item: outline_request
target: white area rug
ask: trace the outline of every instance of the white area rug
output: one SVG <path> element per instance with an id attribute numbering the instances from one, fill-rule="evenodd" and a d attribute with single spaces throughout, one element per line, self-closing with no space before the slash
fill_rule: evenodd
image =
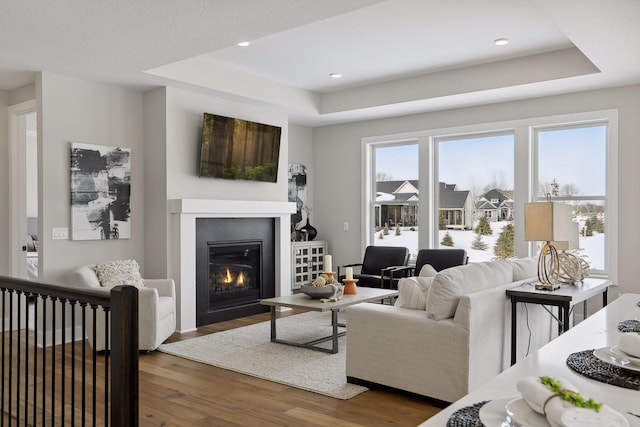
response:
<path id="1" fill-rule="evenodd" d="M 270 342 L 270 321 L 169 344 L 160 345 L 159 350 L 166 353 L 222 368 L 280 383 L 340 399 L 349 399 L 367 390 L 367 388 L 347 383 L 345 365 L 346 337 L 339 338 L 339 353 L 331 354 Z M 309 312 L 277 319 L 277 338 L 298 342 L 304 342 L 331 335 L 330 313 Z M 330 349 L 331 341 L 322 344 Z"/>

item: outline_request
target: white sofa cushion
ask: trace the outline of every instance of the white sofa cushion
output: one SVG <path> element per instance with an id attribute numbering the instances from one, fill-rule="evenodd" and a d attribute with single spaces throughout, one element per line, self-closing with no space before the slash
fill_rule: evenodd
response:
<path id="1" fill-rule="evenodd" d="M 513 281 L 519 281 L 535 277 L 537 276 L 537 265 L 538 257 L 529 257 L 527 258 L 518 258 L 510 260 L 513 268 Z"/>
<path id="2" fill-rule="evenodd" d="M 418 275 L 420 277 L 432 277 L 436 276 L 437 272 L 430 264 L 425 264 L 421 269 Z"/>
<path id="3" fill-rule="evenodd" d="M 425 310 L 427 294 L 434 278 L 431 277 L 409 277 L 399 279 L 398 288 L 399 294 L 395 306 L 405 308 L 419 310 Z"/>
<path id="4" fill-rule="evenodd" d="M 139 266 L 136 260 L 129 259 L 127 260 L 121 260 L 111 261 L 96 265 L 94 269 L 102 287 L 109 288 L 121 285 L 129 285 L 139 287 L 144 287 L 144 282 L 139 271 Z"/>
<path id="5" fill-rule="evenodd" d="M 513 267 L 509 261 L 500 260 L 488 262 L 475 263 L 454 267 L 441 271 L 435 276 L 427 297 L 426 305 L 427 317 L 436 320 L 448 319 L 454 316 L 459 300 L 460 295 L 468 294 L 511 282 L 513 275 Z"/>

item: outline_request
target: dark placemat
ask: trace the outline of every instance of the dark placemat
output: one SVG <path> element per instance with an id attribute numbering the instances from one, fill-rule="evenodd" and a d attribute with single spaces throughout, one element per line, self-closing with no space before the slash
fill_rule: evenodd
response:
<path id="1" fill-rule="evenodd" d="M 479 418 L 479 411 L 486 403 L 490 402 L 490 400 L 474 403 L 473 405 L 462 408 L 454 412 L 449 419 L 446 425 L 448 427 L 485 427 Z"/>
<path id="2" fill-rule="evenodd" d="M 618 330 L 622 332 L 639 332 L 640 330 L 640 321 L 638 320 L 623 320 L 625 321 L 621 321 L 618 325 Z"/>
<path id="3" fill-rule="evenodd" d="M 605 383 L 629 389 L 640 390 L 640 374 L 620 368 L 605 362 L 593 355 L 593 350 L 586 350 L 569 355 L 566 362 L 569 367 L 575 371 L 589 378 Z"/>

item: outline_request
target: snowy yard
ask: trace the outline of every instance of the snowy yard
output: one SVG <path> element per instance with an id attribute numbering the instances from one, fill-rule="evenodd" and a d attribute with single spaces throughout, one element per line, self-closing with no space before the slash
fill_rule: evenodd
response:
<path id="1" fill-rule="evenodd" d="M 493 260 L 495 257 L 493 249 L 503 227 L 510 222 L 490 222 L 493 234 L 482 236 L 482 241 L 488 245 L 485 251 L 472 249 L 471 244 L 476 235 L 472 230 L 443 230 L 439 231 L 439 243 L 447 231 L 451 237 L 454 244 L 453 248 L 457 248 L 466 249 L 469 256 L 469 262 L 479 262 Z M 580 248 L 584 250 L 583 254 L 587 255 L 587 261 L 593 269 L 604 269 L 604 234 L 594 233 L 593 236 L 587 237 L 580 236 Z M 408 228 L 401 228 L 401 235 L 396 237 L 394 229 L 390 229 L 389 234 L 380 239 L 378 237 L 380 233 L 376 233 L 375 238 L 375 246 L 404 246 L 409 248 L 413 258 L 417 254 L 418 248 L 418 230 L 412 231 Z M 448 247 L 440 245 L 440 249 Z"/>

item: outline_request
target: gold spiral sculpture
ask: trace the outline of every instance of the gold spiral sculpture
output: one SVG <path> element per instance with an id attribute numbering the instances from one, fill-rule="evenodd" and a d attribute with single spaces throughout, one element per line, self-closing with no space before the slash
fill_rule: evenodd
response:
<path id="1" fill-rule="evenodd" d="M 537 287 L 545 289 L 554 289 L 559 286 L 560 278 L 560 267 L 561 263 L 557 249 L 549 242 L 545 242 L 540 251 L 538 262 L 538 278 L 542 285 Z"/>
<path id="2" fill-rule="evenodd" d="M 566 284 L 574 284 L 582 282 L 589 274 L 589 264 L 583 259 L 575 255 L 565 251 L 563 251 L 558 254 L 560 271 L 559 276 L 559 281 Z"/>

